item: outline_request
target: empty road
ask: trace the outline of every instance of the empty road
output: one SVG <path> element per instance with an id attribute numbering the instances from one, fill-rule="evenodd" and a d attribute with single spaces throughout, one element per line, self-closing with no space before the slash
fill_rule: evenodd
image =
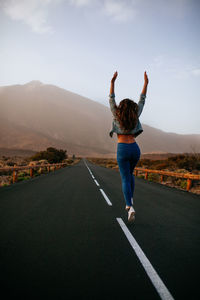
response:
<path id="1" fill-rule="evenodd" d="M 0 189 L 0 257 L 1 293 L 5 292 L 4 299 L 8 299 L 12 296 L 28 299 L 69 299 L 77 297 L 77 299 L 127 299 L 143 300 L 150 299 L 200 299 L 199 283 L 200 265 L 200 196 L 136 178 L 135 201 L 136 219 L 134 224 L 128 224 L 122 191 L 120 174 L 116 171 L 95 165 L 83 158 L 78 164 L 33 178 L 25 182 L 20 182 Z"/>

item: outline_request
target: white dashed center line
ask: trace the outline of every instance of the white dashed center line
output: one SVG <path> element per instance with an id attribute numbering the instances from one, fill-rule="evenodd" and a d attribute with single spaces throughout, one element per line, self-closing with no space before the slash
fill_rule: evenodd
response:
<path id="1" fill-rule="evenodd" d="M 99 186 L 99 182 L 98 184 L 97 180 L 94 179 L 94 183 L 95 182 L 97 186 Z"/>
<path id="2" fill-rule="evenodd" d="M 148 259 L 145 255 L 143 251 L 140 247 L 135 239 L 121 218 L 116 218 L 116 219 L 124 233 L 130 244 L 137 256 L 145 270 L 156 290 L 162 300 L 174 300 L 174 299 L 165 285 L 153 267 Z M 109 206 L 113 206 L 110 200 L 107 196 L 103 189 L 99 188 L 100 191 Z M 90 169 L 87 165 L 85 161 L 84 161 L 87 168 L 89 172 L 97 186 L 101 186 L 99 184 L 93 175 Z"/>
<path id="3" fill-rule="evenodd" d="M 112 206 L 112 203 L 111 202 L 104 191 L 102 191 L 104 190 L 100 188 L 101 189 L 99 189 L 103 196 L 109 206 Z M 94 180 L 94 181 L 98 187 L 101 186 L 99 184 L 93 175 L 90 169 L 87 165 L 85 161 L 84 162 L 90 174 Z"/>
<path id="4" fill-rule="evenodd" d="M 131 246 L 135 252 L 146 272 L 152 283 L 160 296 L 161 300 L 174 300 L 174 299 L 159 276 L 142 250 L 135 239 L 130 232 L 125 224 L 121 218 L 116 218 L 120 226 L 128 240 Z"/>
<path id="5" fill-rule="evenodd" d="M 111 202 L 105 193 L 101 188 L 100 190 L 104 198 L 109 206 L 112 206 L 112 203 Z"/>

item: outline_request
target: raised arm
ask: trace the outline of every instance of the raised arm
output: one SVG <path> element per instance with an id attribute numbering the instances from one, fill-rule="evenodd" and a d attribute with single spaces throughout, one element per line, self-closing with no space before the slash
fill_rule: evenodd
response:
<path id="1" fill-rule="evenodd" d="M 116 71 L 113 76 L 111 80 L 110 91 L 110 95 L 114 94 L 114 87 L 115 81 L 118 75 L 117 71 Z"/>
<path id="2" fill-rule="evenodd" d="M 115 97 L 114 90 L 114 84 L 116 79 L 118 75 L 117 71 L 116 71 L 113 76 L 111 80 L 110 90 L 109 101 L 111 111 L 115 117 L 116 107 Z"/>
<path id="3" fill-rule="evenodd" d="M 141 95 L 142 94 L 146 96 L 148 83 L 149 82 L 148 77 L 146 73 L 146 72 L 145 70 L 144 77 L 144 86 L 143 87 Z"/>
<path id="4" fill-rule="evenodd" d="M 149 83 L 148 77 L 146 73 L 146 72 L 145 70 L 144 77 L 144 84 L 140 97 L 138 104 L 138 117 L 140 116 L 143 110 L 144 104 L 145 104 L 145 100 L 147 91 L 148 81 Z"/>

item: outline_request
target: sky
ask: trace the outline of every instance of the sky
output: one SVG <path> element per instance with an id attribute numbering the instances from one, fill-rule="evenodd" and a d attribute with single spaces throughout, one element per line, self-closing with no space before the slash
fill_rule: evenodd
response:
<path id="1" fill-rule="evenodd" d="M 0 0 L 0 86 L 19 84 L 24 84 L 33 80 L 38 80 L 46 84 L 53 84 L 108 106 L 108 98 L 111 78 L 114 72 L 119 71 L 115 86 L 116 101 L 117 105 L 123 98 L 129 98 L 137 102 L 143 87 L 144 71 L 148 74 L 149 82 L 144 110 L 140 118 L 141 122 L 165 131 L 183 134 L 200 134 L 200 98 L 198 93 L 200 84 L 200 38 L 199 34 L 200 22 L 199 14 L 200 10 L 200 1 L 195 0 L 38 0 Z"/>

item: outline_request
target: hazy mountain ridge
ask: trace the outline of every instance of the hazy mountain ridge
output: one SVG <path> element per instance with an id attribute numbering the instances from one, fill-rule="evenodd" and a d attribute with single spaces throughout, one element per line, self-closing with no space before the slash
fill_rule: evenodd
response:
<path id="1" fill-rule="evenodd" d="M 33 81 L 23 85 L 17 85 L 0 87 L 0 124 L 1 128 L 0 141 L 0 147 L 4 148 L 27 149 L 37 151 L 43 150 L 50 146 L 67 149 L 69 154 L 73 154 L 85 156 L 105 156 L 110 157 L 115 155 L 116 151 L 116 135 L 112 140 L 109 136 L 112 120 L 112 115 L 109 108 L 104 105 L 53 85 L 47 85 L 37 81 Z M 181 135 L 173 133 L 167 133 L 147 125 L 143 124 L 144 133 L 136 139 L 141 148 L 142 152 L 191 152 L 193 150 L 200 153 L 200 135 Z"/>
<path id="2" fill-rule="evenodd" d="M 195 152 L 200 152 L 200 135 L 196 134 L 187 135 L 168 132 L 165 132 L 161 130 L 154 128 L 151 127 L 147 125 L 143 124 L 143 126 L 144 132 L 137 138 L 138 142 L 142 144 L 145 153 L 146 152 L 168 152 L 174 153 Z M 145 149 L 148 149 L 148 151 L 145 151 Z"/>

